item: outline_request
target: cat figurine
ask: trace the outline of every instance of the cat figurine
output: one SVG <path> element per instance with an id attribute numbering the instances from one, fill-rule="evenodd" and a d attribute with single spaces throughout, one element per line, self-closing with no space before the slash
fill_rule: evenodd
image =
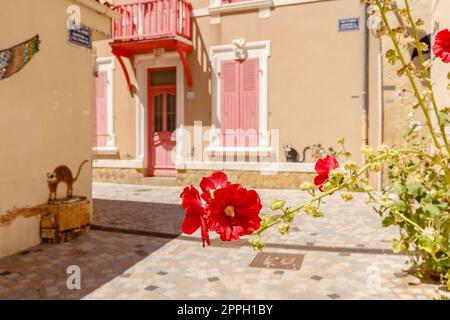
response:
<path id="1" fill-rule="evenodd" d="M 63 165 L 58 167 L 54 169 L 52 173 L 47 173 L 47 180 L 49 191 L 49 198 L 48 202 L 50 203 L 52 200 L 56 200 L 57 186 L 58 188 L 59 183 L 64 182 L 67 186 L 67 198 L 71 198 L 73 191 L 73 185 L 78 178 L 82 168 L 84 164 L 85 164 L 89 161 L 87 159 L 80 164 L 77 174 L 74 178 L 72 172 L 67 166 Z"/>

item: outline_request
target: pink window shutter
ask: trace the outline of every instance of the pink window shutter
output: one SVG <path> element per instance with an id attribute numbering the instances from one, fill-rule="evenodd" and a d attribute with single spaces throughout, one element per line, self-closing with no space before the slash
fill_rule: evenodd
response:
<path id="1" fill-rule="evenodd" d="M 234 131 L 239 128 L 239 62 L 232 60 L 222 61 L 220 74 L 221 80 L 221 104 L 220 108 L 221 110 L 220 114 L 221 124 L 222 146 L 232 147 L 235 146 L 234 135 Z"/>
<path id="2" fill-rule="evenodd" d="M 259 115 L 259 59 L 247 59 L 241 63 L 240 70 L 240 117 L 240 128 L 244 131 L 244 136 L 240 138 L 239 142 L 240 146 L 254 147 L 258 145 Z"/>
<path id="3" fill-rule="evenodd" d="M 106 146 L 108 138 L 107 125 L 107 72 L 98 72 L 98 75 L 96 79 L 96 117 L 95 122 L 97 147 L 101 147 Z"/>

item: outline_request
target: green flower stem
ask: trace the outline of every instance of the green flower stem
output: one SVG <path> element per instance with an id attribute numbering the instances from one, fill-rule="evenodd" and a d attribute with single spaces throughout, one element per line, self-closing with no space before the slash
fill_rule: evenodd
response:
<path id="1" fill-rule="evenodd" d="M 307 205 L 313 203 L 322 199 L 332 194 L 349 186 L 349 182 L 345 182 L 333 188 L 314 197 L 307 202 L 300 205 L 294 209 L 291 209 L 289 214 L 293 216 L 296 214 Z M 262 232 L 281 222 L 286 216 L 281 216 L 265 226 L 254 233 L 254 235 L 260 236 Z M 367 171 L 371 163 L 367 163 L 369 164 L 364 165 L 360 170 L 356 172 L 355 176 L 358 177 Z M 377 157 L 376 161 L 380 160 L 382 156 Z"/>
<path id="2" fill-rule="evenodd" d="M 295 215 L 307 205 L 319 201 L 319 203 L 322 199 L 336 192 L 349 187 L 350 185 L 350 180 L 316 196 L 313 192 L 313 198 L 295 208 L 290 210 L 289 214 L 293 216 Z M 268 229 L 281 222 L 286 218 L 286 214 L 281 216 L 275 220 L 256 231 L 253 235 L 260 237 L 263 232 Z M 399 153 L 409 154 L 426 155 L 423 151 L 419 150 L 403 149 L 398 150 Z M 359 170 L 358 170 L 352 178 L 353 179 L 360 176 L 367 171 L 371 163 L 367 163 Z M 376 162 L 382 160 L 386 155 L 380 155 L 372 162 Z M 411 221 L 413 225 L 416 223 L 405 217 L 404 218 L 405 221 Z M 369 194 L 373 200 L 375 198 L 369 193 Z M 420 228 L 417 224 L 415 225 Z M 307 193 L 311 194 L 310 192 Z"/>
<path id="3" fill-rule="evenodd" d="M 294 209 L 290 211 L 290 215 L 294 215 L 296 214 L 307 205 L 317 201 L 319 201 L 323 198 L 329 195 L 346 187 L 348 183 L 344 183 L 317 196 L 313 198 L 309 201 L 300 205 Z M 283 220 L 284 216 L 281 216 L 275 220 L 265 226 L 254 233 L 254 235 L 259 235 L 266 230 L 279 223 Z"/>
<path id="4" fill-rule="evenodd" d="M 388 31 L 390 37 L 396 50 L 397 54 L 409 80 L 414 92 L 417 99 L 426 119 L 426 122 L 435 145 L 438 150 L 441 150 L 441 146 L 436 136 L 431 120 L 430 115 L 426 106 L 421 96 L 413 76 L 411 72 L 407 67 L 408 64 L 406 62 L 402 52 L 398 41 L 389 23 L 383 6 L 380 0 L 376 0 L 376 4 L 380 11 L 381 16 L 384 23 Z M 442 160 L 439 155 L 439 163 L 443 170 L 444 170 L 447 182 L 450 184 L 450 171 L 448 167 Z"/>
<path id="5" fill-rule="evenodd" d="M 410 219 L 408 218 L 404 215 L 400 213 L 397 213 L 397 215 L 401 217 L 404 221 L 409 223 L 421 232 L 424 233 L 424 229 L 421 227 L 416 223 Z"/>
<path id="6" fill-rule="evenodd" d="M 412 16 L 408 0 L 404 0 L 405 6 L 407 10 L 408 19 L 412 28 L 412 32 L 416 43 L 416 48 L 418 51 L 419 58 L 423 66 L 425 61 L 417 28 Z M 439 112 L 435 98 L 434 92 L 429 73 L 427 68 L 424 67 L 424 73 L 426 78 L 426 82 L 427 86 L 430 91 L 430 95 L 433 108 L 435 114 L 438 120 L 439 118 Z M 438 123 L 447 151 L 447 154 L 450 155 L 450 146 L 446 134 L 444 124 Z M 431 48 L 428 49 L 431 50 Z"/>

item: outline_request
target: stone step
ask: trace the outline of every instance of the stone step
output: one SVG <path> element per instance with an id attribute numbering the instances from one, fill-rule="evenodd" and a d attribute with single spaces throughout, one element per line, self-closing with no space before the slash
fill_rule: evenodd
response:
<path id="1" fill-rule="evenodd" d="M 156 186 L 177 186 L 176 179 L 175 177 L 143 177 L 142 179 L 142 183 L 143 185 Z"/>

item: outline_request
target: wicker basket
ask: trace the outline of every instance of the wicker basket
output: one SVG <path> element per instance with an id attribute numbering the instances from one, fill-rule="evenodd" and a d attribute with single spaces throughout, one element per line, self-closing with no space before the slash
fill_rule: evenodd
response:
<path id="1" fill-rule="evenodd" d="M 82 200 L 77 202 L 58 204 L 50 204 L 46 207 L 49 214 L 55 217 L 56 226 L 58 233 L 73 231 L 77 231 L 90 226 L 91 220 L 91 206 L 89 200 Z"/>

